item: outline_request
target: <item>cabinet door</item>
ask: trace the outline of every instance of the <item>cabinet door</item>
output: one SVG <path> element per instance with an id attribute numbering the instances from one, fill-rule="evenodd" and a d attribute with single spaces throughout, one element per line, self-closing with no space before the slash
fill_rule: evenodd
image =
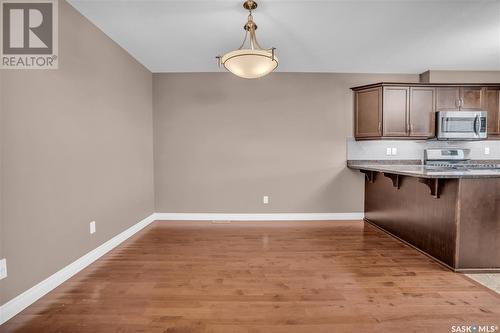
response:
<path id="1" fill-rule="evenodd" d="M 460 110 L 471 111 L 482 110 L 483 90 L 481 87 L 462 87 L 460 95 L 461 101 L 461 105 Z"/>
<path id="2" fill-rule="evenodd" d="M 487 117 L 488 127 L 488 135 L 500 135 L 500 87 L 495 88 L 487 88 L 485 91 L 485 108 L 488 113 Z"/>
<path id="3" fill-rule="evenodd" d="M 435 137 L 435 101 L 436 93 L 435 88 L 419 87 L 412 87 L 410 90 L 409 124 L 410 136 L 415 137 Z"/>
<path id="4" fill-rule="evenodd" d="M 437 87 L 436 90 L 436 111 L 448 111 L 459 110 L 460 94 L 460 87 Z"/>
<path id="5" fill-rule="evenodd" d="M 378 137 L 382 135 L 382 123 L 381 125 L 382 117 L 382 88 L 378 87 L 379 88 L 368 89 L 355 92 L 355 138 Z"/>
<path id="6" fill-rule="evenodd" d="M 383 93 L 383 136 L 387 136 L 400 137 L 408 135 L 408 123 L 409 93 L 409 87 L 385 87 Z"/>

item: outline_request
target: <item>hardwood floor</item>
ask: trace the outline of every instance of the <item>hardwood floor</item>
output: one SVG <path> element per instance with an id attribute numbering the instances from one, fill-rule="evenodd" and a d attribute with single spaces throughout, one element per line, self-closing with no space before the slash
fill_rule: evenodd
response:
<path id="1" fill-rule="evenodd" d="M 236 222 L 229 224 L 215 224 L 208 222 L 155 222 L 132 238 L 0 327 L 0 333 L 43 332 L 77 333 L 82 332 L 151 332 L 155 333 L 228 332 L 330 333 L 335 332 L 451 332 L 452 325 L 500 325 L 500 296 L 460 274 L 450 272 L 423 255 L 369 225 L 358 222 Z"/>

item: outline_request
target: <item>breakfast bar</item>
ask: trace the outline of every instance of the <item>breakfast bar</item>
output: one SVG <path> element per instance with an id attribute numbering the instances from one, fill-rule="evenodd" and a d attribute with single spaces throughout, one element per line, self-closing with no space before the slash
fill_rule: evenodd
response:
<path id="1" fill-rule="evenodd" d="M 459 272 L 500 272 L 500 197 L 500 169 L 493 165 L 478 163 L 456 167 L 440 168 L 426 166 L 414 161 L 387 164 L 382 161 L 348 161 L 348 167 L 359 170 L 365 174 L 365 221 L 379 228 L 431 257 L 452 270 Z"/>

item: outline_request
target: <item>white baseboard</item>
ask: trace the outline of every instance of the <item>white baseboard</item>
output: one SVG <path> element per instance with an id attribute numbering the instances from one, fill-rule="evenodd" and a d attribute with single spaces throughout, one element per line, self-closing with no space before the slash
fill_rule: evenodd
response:
<path id="1" fill-rule="evenodd" d="M 155 213 L 146 218 L 109 240 L 95 249 L 86 254 L 75 261 L 26 291 L 4 304 L 0 306 L 0 325 L 4 323 L 8 320 L 45 295 L 105 254 L 136 233 L 151 223 L 155 220 Z"/>
<path id="2" fill-rule="evenodd" d="M 282 213 L 244 214 L 207 213 L 155 213 L 155 220 L 209 220 L 232 221 L 284 221 L 323 220 L 362 220 L 364 217 L 364 213 L 357 213 Z"/>
<path id="3" fill-rule="evenodd" d="M 259 214 L 238 214 L 204 213 L 154 213 L 101 245 L 60 270 L 33 287 L 0 306 L 0 325 L 4 323 L 11 318 L 73 276 L 130 237 L 156 220 L 197 220 L 252 221 L 281 221 L 286 220 L 290 221 L 299 220 L 360 220 L 364 218 L 364 213 L 281 213 Z"/>

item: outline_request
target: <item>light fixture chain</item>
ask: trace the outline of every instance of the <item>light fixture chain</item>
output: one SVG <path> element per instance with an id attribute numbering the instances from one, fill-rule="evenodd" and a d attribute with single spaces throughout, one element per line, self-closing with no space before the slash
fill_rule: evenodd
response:
<path id="1" fill-rule="evenodd" d="M 244 46 L 247 39 L 248 33 L 248 31 L 246 31 L 244 38 L 244 39 L 241 45 L 238 49 L 241 50 Z"/>

